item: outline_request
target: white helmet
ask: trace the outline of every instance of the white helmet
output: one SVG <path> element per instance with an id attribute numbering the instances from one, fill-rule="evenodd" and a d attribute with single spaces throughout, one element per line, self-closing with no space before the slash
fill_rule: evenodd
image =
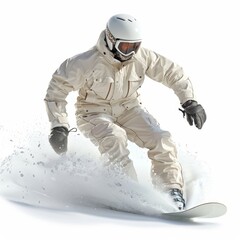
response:
<path id="1" fill-rule="evenodd" d="M 126 60 L 132 57 L 138 50 L 140 46 L 142 40 L 140 24 L 139 23 L 135 18 L 129 15 L 125 14 L 118 14 L 113 16 L 109 19 L 109 20 L 107 24 L 106 31 L 106 37 L 108 48 L 113 52 L 117 54 L 119 59 L 125 61 Z"/>

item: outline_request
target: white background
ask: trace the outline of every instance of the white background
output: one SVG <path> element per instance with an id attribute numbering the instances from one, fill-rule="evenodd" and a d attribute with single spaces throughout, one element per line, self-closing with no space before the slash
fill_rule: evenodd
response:
<path id="1" fill-rule="evenodd" d="M 203 0 L 199 1 L 185 0 L 149 0 L 144 2 L 127 0 L 113 1 L 47 0 L 49 1 L 10 0 L 0 2 L 0 13 L 1 39 L 0 43 L 1 63 L 0 126 L 4 128 L 12 127 L 21 131 L 22 121 L 27 125 L 33 116 L 47 122 L 43 101 L 46 89 L 52 73 L 65 59 L 83 51 L 87 50 L 95 44 L 109 17 L 118 13 L 127 13 L 133 15 L 142 22 L 144 29 L 144 38 L 143 45 L 169 58 L 182 66 L 190 77 L 193 83 L 198 101 L 205 107 L 208 119 L 203 129 L 199 131 L 188 126 L 177 109 L 178 101 L 171 91 L 165 89 L 149 80 L 143 90 L 143 98 L 150 111 L 155 113 L 157 118 L 161 119 L 163 127 L 169 129 L 176 137 L 180 141 L 197 150 L 202 157 L 214 169 L 217 179 L 216 189 L 222 192 L 222 199 L 227 204 L 229 211 L 225 217 L 197 224 L 193 223 L 177 223 L 137 216 L 126 215 L 119 213 L 106 216 L 102 213 L 95 214 L 85 213 L 66 213 L 30 208 L 12 204 L 1 197 L 0 204 L 0 239 L 75 239 L 82 238 L 91 239 L 95 238 L 114 239 L 132 239 L 161 238 L 165 239 L 197 237 L 205 238 L 226 239 L 227 235 L 236 231 L 237 219 L 233 219 L 239 212 L 237 201 L 239 195 L 237 169 L 239 158 L 238 150 L 239 120 L 238 96 L 240 40 L 239 34 L 239 26 L 240 18 L 238 1 L 230 0 Z M 75 122 L 70 109 L 71 122 Z"/>

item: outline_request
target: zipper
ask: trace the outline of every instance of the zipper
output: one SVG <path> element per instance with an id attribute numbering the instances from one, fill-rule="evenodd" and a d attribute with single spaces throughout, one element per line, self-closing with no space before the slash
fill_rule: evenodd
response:
<path id="1" fill-rule="evenodd" d="M 125 97 L 127 97 L 129 93 L 130 89 L 130 84 L 131 84 L 129 80 L 128 82 L 128 88 L 127 93 Z"/>
<path id="2" fill-rule="evenodd" d="M 110 83 L 109 89 L 106 97 L 105 99 L 106 101 L 109 96 L 110 92 L 110 91 L 112 87 L 112 83 Z"/>

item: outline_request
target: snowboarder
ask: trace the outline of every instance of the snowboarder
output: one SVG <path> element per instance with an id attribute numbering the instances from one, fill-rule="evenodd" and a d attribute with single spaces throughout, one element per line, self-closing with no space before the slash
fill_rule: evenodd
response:
<path id="1" fill-rule="evenodd" d="M 154 188 L 167 191 L 179 209 L 183 209 L 185 205 L 183 193 L 183 179 L 181 166 L 177 159 L 176 147 L 169 132 L 162 129 L 159 124 L 149 112 L 143 107 L 137 90 L 142 86 L 145 76 L 160 83 L 172 89 L 179 99 L 189 124 L 201 129 L 206 119 L 206 115 L 202 106 L 195 100 L 192 85 L 189 79 L 184 73 L 181 67 L 164 57 L 141 46 L 142 38 L 140 25 L 138 20 L 128 14 L 117 14 L 110 18 L 105 29 L 101 33 L 97 43 L 94 47 L 63 62 L 53 75 L 48 88 L 45 100 L 48 116 L 51 123 L 51 132 L 48 140 L 57 154 L 64 154 L 67 150 L 67 141 L 70 127 L 68 122 L 66 108 L 66 98 L 71 91 L 79 91 L 76 105 L 76 119 L 79 130 L 99 148 L 100 153 L 107 156 L 107 160 L 104 165 L 118 167 L 122 173 L 137 181 L 137 176 L 132 161 L 129 157 L 129 151 L 127 147 L 127 141 L 129 140 L 135 143 L 140 147 L 149 149 L 148 156 L 151 162 L 151 177 Z"/>

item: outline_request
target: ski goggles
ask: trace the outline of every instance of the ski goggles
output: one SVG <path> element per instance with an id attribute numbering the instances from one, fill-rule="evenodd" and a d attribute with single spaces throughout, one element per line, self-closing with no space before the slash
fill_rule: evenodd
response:
<path id="1" fill-rule="evenodd" d="M 134 53 L 138 53 L 137 52 L 141 44 L 141 41 L 140 40 L 136 41 L 129 41 L 121 40 L 117 40 L 115 44 L 115 48 L 123 55 L 125 56 L 129 56 Z"/>

